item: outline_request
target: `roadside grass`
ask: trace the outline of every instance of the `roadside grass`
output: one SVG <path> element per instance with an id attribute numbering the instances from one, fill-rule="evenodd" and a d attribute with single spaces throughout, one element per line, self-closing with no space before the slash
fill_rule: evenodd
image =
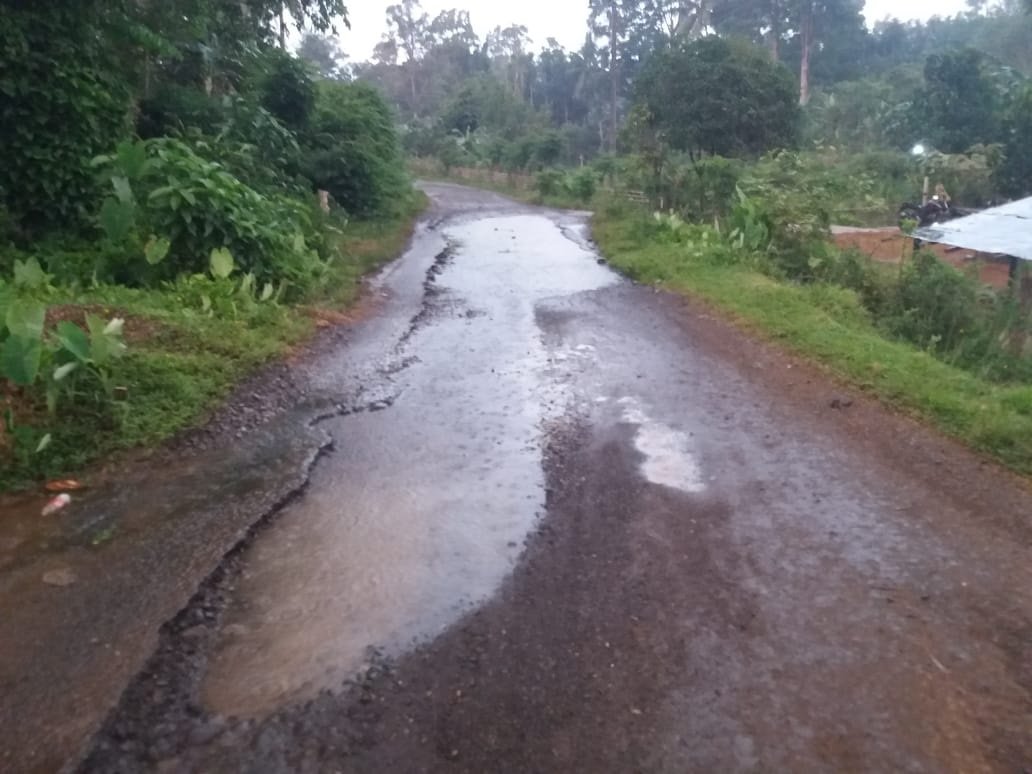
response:
<path id="1" fill-rule="evenodd" d="M 1020 473 L 1032 475 L 1032 384 L 994 384 L 958 367 L 952 366 L 913 346 L 889 339 L 877 328 L 851 291 L 822 284 L 804 285 L 779 281 L 746 267 L 693 258 L 681 245 L 642 238 L 641 213 L 604 209 L 593 220 L 594 237 L 611 265 L 633 278 L 701 298 L 729 312 L 750 329 L 770 337 L 826 366 L 830 371 L 896 407 L 920 417 Z"/>
<path id="2" fill-rule="evenodd" d="M 298 305 L 266 303 L 240 309 L 234 316 L 205 313 L 195 301 L 172 288 L 138 289 L 106 285 L 76 292 L 58 288 L 48 300 L 51 306 L 60 305 L 62 317 L 79 322 L 85 308 L 104 317 L 124 317 L 128 351 L 112 368 L 112 382 L 125 390 L 125 400 L 93 405 L 77 404 L 48 418 L 41 396 L 35 405 L 24 405 L 25 396 L 0 394 L 0 410 L 5 402 L 22 418 L 38 419 L 53 440 L 40 454 L 0 449 L 0 492 L 22 489 L 41 479 L 77 474 L 93 463 L 123 450 L 156 445 L 178 432 L 202 421 L 237 384 L 261 365 L 287 354 L 314 333 L 320 312 L 344 310 L 358 299 L 360 278 L 398 255 L 408 240 L 417 217 L 427 204 L 426 196 L 418 194 L 394 216 L 378 221 L 352 222 L 334 239 L 337 258 L 331 265 L 331 276 L 322 289 Z"/>

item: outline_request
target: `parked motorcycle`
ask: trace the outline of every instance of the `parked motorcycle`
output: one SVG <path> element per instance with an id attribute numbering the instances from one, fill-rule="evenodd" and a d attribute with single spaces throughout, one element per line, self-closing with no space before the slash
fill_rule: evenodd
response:
<path id="1" fill-rule="evenodd" d="M 972 214 L 980 210 L 956 207 L 948 200 L 935 194 L 923 205 L 911 203 L 905 203 L 899 208 L 898 216 L 901 229 L 916 222 L 917 229 Z M 918 249 L 922 244 L 921 240 L 914 238 L 914 250 Z"/>
<path id="2" fill-rule="evenodd" d="M 961 212 L 947 201 L 942 200 L 939 196 L 933 196 L 924 204 L 904 203 L 899 210 L 898 215 L 901 228 L 908 221 L 912 223 L 916 222 L 918 228 L 950 220 L 961 216 Z"/>

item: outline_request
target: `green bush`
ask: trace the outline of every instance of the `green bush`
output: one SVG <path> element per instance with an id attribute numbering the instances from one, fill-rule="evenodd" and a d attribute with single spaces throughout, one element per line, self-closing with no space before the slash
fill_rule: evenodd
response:
<path id="1" fill-rule="evenodd" d="M 327 190 L 348 213 L 364 216 L 370 216 L 392 211 L 407 187 L 402 158 L 391 111 L 378 92 L 366 83 L 319 82 L 317 105 L 306 144 L 303 170 L 316 188 Z"/>
<path id="2" fill-rule="evenodd" d="M 120 265 L 107 267 L 114 282 L 130 285 L 170 278 L 183 273 L 204 273 L 212 249 L 225 247 L 231 250 L 241 268 L 263 281 L 286 281 L 296 287 L 309 287 L 323 268 L 308 239 L 313 235 L 308 204 L 287 196 L 259 193 L 229 173 L 221 164 L 201 158 L 188 144 L 171 138 L 121 145 L 115 155 L 96 160 L 111 184 L 113 194 L 105 200 L 98 219 L 110 243 L 124 248 L 125 259 Z M 167 240 L 166 250 L 155 248 Z"/>
<path id="3" fill-rule="evenodd" d="M 545 169 L 538 173 L 535 183 L 539 194 L 543 197 L 555 196 L 561 193 L 564 187 L 565 174 L 560 170 L 554 169 Z"/>
<path id="4" fill-rule="evenodd" d="M 231 173 L 250 186 L 265 191 L 288 189 L 298 191 L 308 188 L 307 183 L 299 183 L 301 156 L 297 136 L 269 111 L 250 98 L 230 95 L 210 97 L 197 90 L 168 83 L 155 99 L 144 101 L 138 123 L 140 137 L 154 139 L 170 136 L 187 141 L 207 159 L 220 162 Z"/>
<path id="5" fill-rule="evenodd" d="M 856 249 L 839 251 L 828 251 L 826 261 L 822 264 L 819 279 L 824 282 L 831 283 L 855 292 L 867 310 L 877 316 L 885 311 L 891 292 L 890 286 L 884 273 L 879 273 L 870 258 Z"/>
<path id="6" fill-rule="evenodd" d="M 884 322 L 893 333 L 924 348 L 941 352 L 955 348 L 965 336 L 975 328 L 977 320 L 975 313 L 977 296 L 975 282 L 941 260 L 933 253 L 921 250 L 904 269 L 897 288 L 894 306 Z"/>
<path id="7" fill-rule="evenodd" d="M 85 317 L 86 330 L 67 319 L 47 328 L 47 306 L 31 297 L 33 293 L 42 290 L 47 278 L 36 261 L 16 262 L 14 287 L 8 287 L 0 280 L 0 385 L 7 394 L 22 394 L 28 397 L 30 405 L 44 404 L 51 416 L 65 405 L 87 406 L 105 413 L 112 408 L 113 386 L 110 366 L 126 352 L 122 336 L 123 321 L 118 318 L 106 321 L 88 313 Z M 50 436 L 38 426 L 38 419 L 31 425 L 8 408 L 3 417 L 0 436 L 8 435 L 14 439 L 14 454 L 23 460 L 43 452 L 50 443 Z"/>
<path id="8" fill-rule="evenodd" d="M 259 84 L 261 105 L 283 125 L 298 133 L 308 127 L 316 102 L 316 94 L 315 83 L 307 64 L 301 59 L 279 49 L 270 49 L 265 51 L 261 64 L 263 71 Z"/>
<path id="9" fill-rule="evenodd" d="M 103 3 L 84 0 L 80 3 L 3 4 L 0 8 L 0 201 L 21 228 L 36 231 L 51 228 L 70 230 L 86 221 L 97 205 L 98 189 L 88 161 L 129 134 L 130 90 L 97 24 Z"/>
<path id="10" fill-rule="evenodd" d="M 570 194 L 579 201 L 583 203 L 589 202 L 593 197 L 597 189 L 598 183 L 597 175 L 593 169 L 589 167 L 582 167 L 569 175 L 567 182 L 567 188 Z"/>

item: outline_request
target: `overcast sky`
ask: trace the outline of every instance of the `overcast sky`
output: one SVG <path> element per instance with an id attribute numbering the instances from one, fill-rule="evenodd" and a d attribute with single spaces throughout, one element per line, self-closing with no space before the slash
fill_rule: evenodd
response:
<path id="1" fill-rule="evenodd" d="M 495 0 L 423 0 L 422 5 L 431 18 L 443 9 L 464 8 L 468 10 L 476 33 L 482 38 L 495 27 L 519 23 L 528 27 L 535 49 L 540 48 L 549 37 L 555 37 L 565 48 L 574 49 L 581 47 L 586 32 L 587 0 L 521 0 L 514 2 Z M 393 0 L 354 0 L 348 4 L 352 30 L 340 30 L 341 46 L 354 62 L 367 60 L 386 29 L 385 9 Z M 966 0 L 868 0 L 864 11 L 869 25 L 892 15 L 901 19 L 926 19 L 933 15 L 949 16 L 966 9 Z"/>

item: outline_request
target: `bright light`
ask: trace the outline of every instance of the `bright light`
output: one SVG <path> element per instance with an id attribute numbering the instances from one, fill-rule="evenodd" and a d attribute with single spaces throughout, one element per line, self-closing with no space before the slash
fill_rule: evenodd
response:
<path id="1" fill-rule="evenodd" d="M 925 151 L 925 146 L 920 143 L 915 144 L 911 151 L 913 155 L 917 156 L 924 155 Z"/>

